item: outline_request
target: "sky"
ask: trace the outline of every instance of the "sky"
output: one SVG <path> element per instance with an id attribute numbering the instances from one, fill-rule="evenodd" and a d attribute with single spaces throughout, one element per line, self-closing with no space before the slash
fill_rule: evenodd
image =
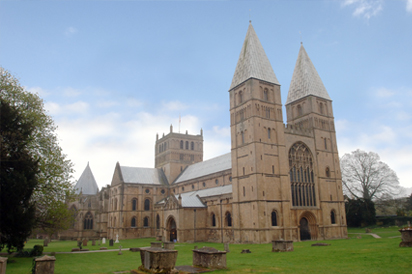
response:
<path id="1" fill-rule="evenodd" d="M 154 167 L 154 147 L 157 134 L 167 134 L 172 123 L 175 132 L 199 134 L 203 128 L 205 160 L 230 152 L 229 103 L 228 92 L 250 19 L 281 85 L 282 105 L 286 100 L 289 86 L 300 46 L 302 42 L 333 101 L 333 106 L 340 157 L 357 149 L 376 152 L 397 173 L 401 186 L 411 188 L 412 184 L 412 0 L 399 0 L 225 1 L 101 1 L 97 0 L 69 1 L 14 1 L 0 0 L 0 65 L 16 76 L 27 90 L 38 93 L 45 103 L 45 108 L 58 127 L 57 132 L 63 151 L 74 164 L 74 180 L 78 179 L 88 163 L 100 188 L 111 183 L 116 161 L 125 166 Z"/>

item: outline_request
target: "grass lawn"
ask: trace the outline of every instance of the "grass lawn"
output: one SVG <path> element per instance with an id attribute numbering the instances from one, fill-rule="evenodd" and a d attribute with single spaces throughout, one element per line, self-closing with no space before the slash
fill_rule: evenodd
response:
<path id="1" fill-rule="evenodd" d="M 389 238 L 393 236 L 399 236 L 398 228 L 376 228 L 371 231 L 383 238 L 375 239 L 367 235 L 362 235 L 361 239 L 357 238 L 358 234 L 351 233 L 364 233 L 365 229 L 349 229 L 349 239 L 320 241 L 326 243 L 330 242 L 331 246 L 325 246 L 311 247 L 317 241 L 299 242 L 294 242 L 294 252 L 280 253 L 271 253 L 271 244 L 230 244 L 230 251 L 227 255 L 227 263 L 228 269 L 214 272 L 215 273 L 356 273 L 410 273 L 412 266 L 412 248 L 398 248 L 400 238 Z M 138 252 L 123 251 L 123 255 L 117 255 L 117 252 L 91 253 L 56 254 L 55 274 L 74 273 L 109 273 L 137 269 L 140 264 L 140 256 Z M 192 265 L 192 250 L 194 246 L 211 246 L 223 251 L 223 244 L 213 243 L 177 243 L 175 246 L 178 251 L 177 265 Z M 31 268 L 31 258 L 8 258 L 17 262 L 7 264 L 7 273 L 22 274 L 28 274 Z M 56 241 L 51 243 L 45 248 L 45 252 L 52 252 L 69 251 L 77 245 L 75 241 Z M 153 239 L 143 239 L 123 240 L 119 243 L 124 247 L 136 247 L 149 246 Z M 43 241 L 31 240 L 26 244 L 27 249 Z M 248 254 L 240 254 L 242 249 L 250 249 L 252 253 Z M 98 249 L 99 247 L 86 246 L 90 249 Z M 119 244 L 115 244 L 114 248 L 118 248 Z M 108 247 L 108 243 L 104 245 Z"/>

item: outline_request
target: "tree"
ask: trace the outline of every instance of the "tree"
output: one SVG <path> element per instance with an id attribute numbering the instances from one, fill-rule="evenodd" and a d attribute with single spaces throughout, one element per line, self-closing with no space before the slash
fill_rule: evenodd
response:
<path id="1" fill-rule="evenodd" d="M 399 182 L 396 174 L 387 164 L 380 161 L 380 157 L 376 153 L 372 152 L 367 153 L 358 149 L 349 154 L 345 154 L 340 161 L 341 164 L 342 180 L 344 187 L 344 192 L 357 199 L 362 198 L 366 200 L 377 200 L 384 197 L 397 195 L 399 188 Z"/>
<path id="2" fill-rule="evenodd" d="M 360 199 L 348 199 L 345 203 L 345 205 L 347 224 L 350 227 L 356 227 L 374 225 L 376 222 L 375 216 L 376 218 L 375 206 L 372 200 L 359 198 Z"/>
<path id="3" fill-rule="evenodd" d="M 39 163 L 30 154 L 28 146 L 31 140 L 34 129 L 34 125 L 24 120 L 15 107 L 11 106 L 0 98 L 0 136 L 1 146 L 0 171 L 0 250 L 6 246 L 9 253 L 14 247 L 20 250 L 24 247 L 24 242 L 30 234 L 34 225 L 35 219 L 35 204 L 31 199 L 34 189 L 38 186 L 38 181 L 36 176 L 39 171 Z"/>
<path id="4" fill-rule="evenodd" d="M 38 183 L 33 192 L 30 200 L 36 204 L 35 226 L 44 229 L 56 231 L 62 229 L 67 229 L 71 221 L 71 215 L 67 208 L 66 203 L 73 200 L 76 196 L 72 182 L 73 165 L 62 152 L 55 132 L 57 128 L 54 123 L 51 117 L 46 113 L 42 99 L 36 94 L 30 93 L 21 86 L 18 80 L 14 77 L 6 70 L 0 67 L 0 96 L 2 100 L 15 107 L 26 123 L 34 126 L 30 141 L 27 146 L 30 155 L 38 162 L 39 170 L 36 175 Z M 70 219 L 66 222 L 61 222 L 61 216 Z"/>

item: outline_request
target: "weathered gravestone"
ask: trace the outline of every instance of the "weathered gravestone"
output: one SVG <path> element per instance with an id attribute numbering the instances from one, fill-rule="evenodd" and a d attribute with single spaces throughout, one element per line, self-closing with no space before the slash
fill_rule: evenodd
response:
<path id="1" fill-rule="evenodd" d="M 6 272 L 7 260 L 9 259 L 6 257 L 0 257 L 0 274 L 5 274 Z"/>
<path id="2" fill-rule="evenodd" d="M 122 255 L 121 248 L 122 250 L 122 246 L 120 244 L 119 249 L 118 255 Z"/>
<path id="3" fill-rule="evenodd" d="M 224 250 L 229 253 L 230 252 L 229 247 L 229 243 L 224 243 Z"/>
<path id="4" fill-rule="evenodd" d="M 88 241 L 86 240 L 88 239 L 84 239 L 82 243 L 84 245 L 82 246 L 87 246 Z"/>
<path id="5" fill-rule="evenodd" d="M 202 248 L 193 250 L 193 266 L 203 267 L 207 268 L 216 269 L 222 269 L 226 268 L 226 251 L 220 251 L 214 248 L 210 247 L 204 247 Z"/>
<path id="6" fill-rule="evenodd" d="M 92 242 L 92 246 L 95 246 L 96 244 L 96 240 L 93 239 Z"/>
<path id="7" fill-rule="evenodd" d="M 139 268 L 139 270 L 149 273 L 176 273 L 175 265 L 177 258 L 178 250 L 166 250 L 162 248 L 154 247 L 146 247 L 144 248 L 140 248 L 140 255 L 142 264 Z"/>
<path id="8" fill-rule="evenodd" d="M 43 246 L 46 247 L 47 247 L 49 242 L 48 238 L 45 238 L 44 241 Z"/>
<path id="9" fill-rule="evenodd" d="M 54 274 L 54 264 L 56 260 L 55 257 L 45 255 L 45 256 L 38 258 L 35 259 L 35 274 Z"/>
<path id="10" fill-rule="evenodd" d="M 276 241 L 272 241 L 272 252 L 289 252 L 294 250 L 293 247 L 293 241 L 287 241 L 280 240 Z"/>
<path id="11" fill-rule="evenodd" d="M 106 238 L 102 238 L 102 244 L 105 244 L 106 242 Z"/>
<path id="12" fill-rule="evenodd" d="M 399 245 L 399 247 L 412 247 L 412 227 L 407 227 L 399 230 L 399 231 L 401 234 L 401 238 L 402 242 Z"/>
<path id="13" fill-rule="evenodd" d="M 113 239 L 110 239 L 109 242 L 109 246 L 113 246 L 114 244 L 114 243 Z"/>
<path id="14" fill-rule="evenodd" d="M 174 248 L 174 243 L 172 242 L 164 242 L 163 244 L 163 248 L 169 250 L 173 250 Z"/>

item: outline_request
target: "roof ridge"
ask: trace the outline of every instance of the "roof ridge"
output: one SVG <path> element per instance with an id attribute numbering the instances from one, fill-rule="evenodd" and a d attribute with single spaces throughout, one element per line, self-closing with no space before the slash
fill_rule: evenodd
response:
<path id="1" fill-rule="evenodd" d="M 245 38 L 239 57 L 231 85 L 229 91 L 245 81 L 251 78 L 255 78 L 271 83 L 279 85 L 278 81 L 271 65 L 268 59 L 256 33 L 251 23 L 250 22 Z"/>

